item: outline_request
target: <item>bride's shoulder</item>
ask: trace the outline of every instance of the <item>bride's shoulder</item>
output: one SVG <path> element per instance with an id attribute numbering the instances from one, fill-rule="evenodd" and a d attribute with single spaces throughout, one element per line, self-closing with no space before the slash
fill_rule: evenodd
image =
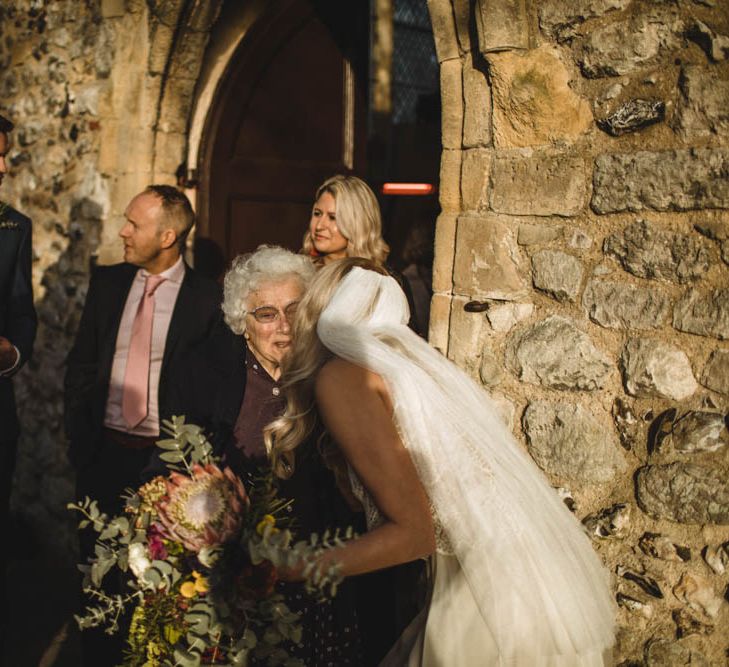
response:
<path id="1" fill-rule="evenodd" d="M 338 357 L 334 357 L 326 362 L 318 372 L 315 381 L 315 386 L 317 394 L 321 392 L 340 391 L 349 387 L 363 389 L 370 389 L 379 390 L 383 385 L 382 378 L 368 369 Z"/>

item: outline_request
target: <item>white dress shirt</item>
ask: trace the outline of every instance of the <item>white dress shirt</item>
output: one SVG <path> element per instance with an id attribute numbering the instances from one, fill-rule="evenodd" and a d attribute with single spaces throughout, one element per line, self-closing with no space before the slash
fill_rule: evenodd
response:
<path id="1" fill-rule="evenodd" d="M 165 279 L 154 292 L 155 305 L 152 329 L 148 400 L 148 413 L 144 420 L 133 429 L 129 429 L 122 415 L 122 392 L 133 324 L 139 305 L 144 293 L 146 279 L 149 274 L 144 268 L 138 270 L 128 294 L 118 331 L 111 373 L 109 392 L 106 407 L 104 425 L 112 429 L 142 436 L 159 436 L 159 409 L 158 394 L 160 373 L 168 331 L 174 308 L 185 273 L 185 266 L 181 256 L 174 265 L 160 274 Z"/>

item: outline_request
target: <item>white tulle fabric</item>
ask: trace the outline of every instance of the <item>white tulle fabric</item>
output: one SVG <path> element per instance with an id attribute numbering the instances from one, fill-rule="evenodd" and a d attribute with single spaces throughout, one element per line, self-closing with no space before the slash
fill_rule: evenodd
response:
<path id="1" fill-rule="evenodd" d="M 566 667 L 604 664 L 603 654 L 614 642 L 614 611 L 608 574 L 579 524 L 503 424 L 485 390 L 405 326 L 409 316 L 406 298 L 394 279 L 356 266 L 343 278 L 320 317 L 316 330 L 322 343 L 336 355 L 382 376 L 394 404 L 394 419 L 431 502 L 435 518 L 453 555 L 438 555 L 460 588 L 455 601 L 446 599 L 457 590 L 436 580 L 432 611 L 444 603 L 452 612 L 439 615 L 438 625 L 449 624 L 450 628 L 428 625 L 426 643 L 436 645 L 441 637 L 459 637 L 459 627 L 473 634 L 472 618 L 468 624 L 452 610 L 469 608 L 469 604 L 458 605 L 458 596 L 469 595 L 471 608 L 477 609 L 494 651 L 488 658 L 482 655 L 457 663 L 447 657 L 430 659 L 429 664 L 463 664 Z M 455 575 L 451 565 L 457 559 Z"/>

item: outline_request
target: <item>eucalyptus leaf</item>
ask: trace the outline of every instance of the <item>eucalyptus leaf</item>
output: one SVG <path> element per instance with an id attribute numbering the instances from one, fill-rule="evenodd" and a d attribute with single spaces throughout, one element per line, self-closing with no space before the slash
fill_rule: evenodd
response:
<path id="1" fill-rule="evenodd" d="M 169 463 L 178 463 L 184 460 L 184 454 L 180 452 L 166 452 L 159 455 L 159 458 L 163 461 Z"/>
<path id="2" fill-rule="evenodd" d="M 149 568 L 143 572 L 142 579 L 150 584 L 155 588 L 158 588 L 162 582 L 162 577 L 158 571 L 153 568 Z"/>
<path id="3" fill-rule="evenodd" d="M 162 449 L 167 450 L 180 450 L 180 445 L 176 439 L 165 439 L 163 440 L 157 441 L 156 446 Z"/>

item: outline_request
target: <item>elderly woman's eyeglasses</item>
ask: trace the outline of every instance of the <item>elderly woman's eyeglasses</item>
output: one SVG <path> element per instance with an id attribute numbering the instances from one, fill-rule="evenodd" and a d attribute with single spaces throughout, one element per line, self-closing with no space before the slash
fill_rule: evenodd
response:
<path id="1" fill-rule="evenodd" d="M 281 312 L 288 322 L 291 323 L 295 317 L 299 302 L 295 301 L 287 305 L 282 311 L 275 307 L 271 306 L 261 306 L 249 312 L 256 320 L 257 322 L 267 324 L 277 321 Z"/>

